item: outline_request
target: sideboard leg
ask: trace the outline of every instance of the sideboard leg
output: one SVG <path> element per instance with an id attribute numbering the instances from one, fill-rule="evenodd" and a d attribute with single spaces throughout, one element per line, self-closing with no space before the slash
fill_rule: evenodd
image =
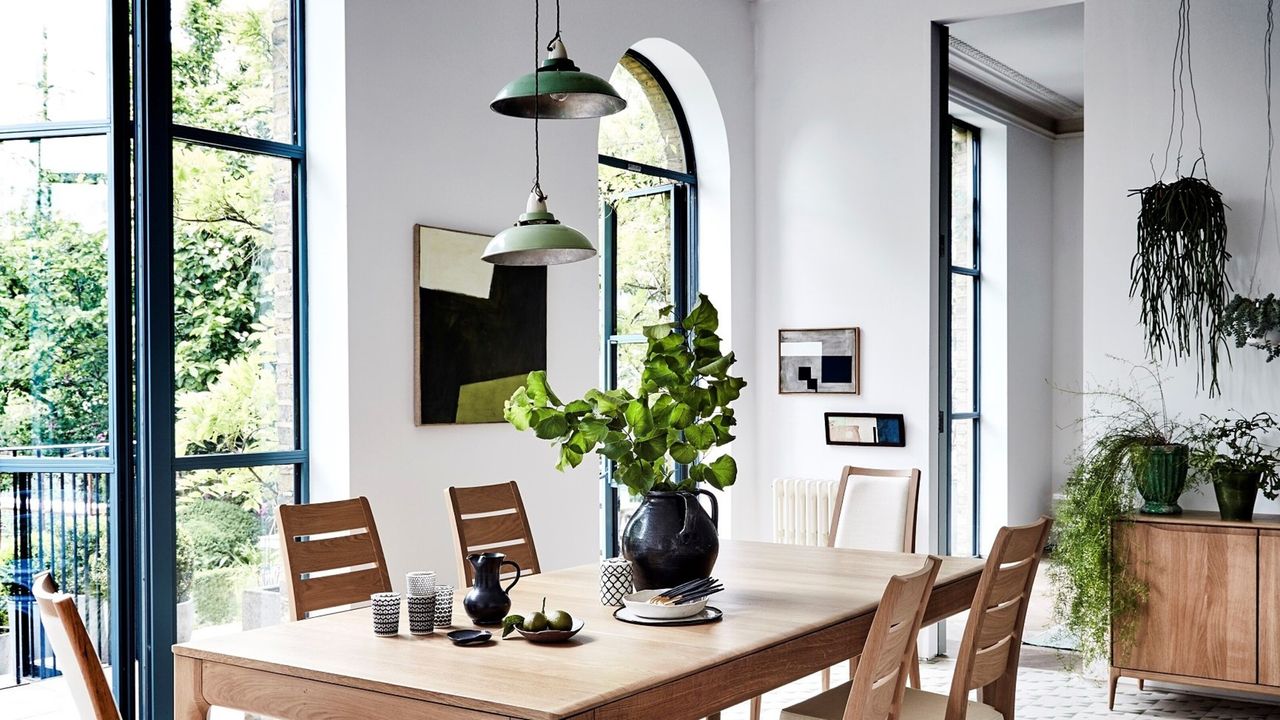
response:
<path id="1" fill-rule="evenodd" d="M 1110 668 L 1108 710 L 1114 710 L 1114 703 L 1118 680 L 1120 676 L 1119 669 L 1114 666 Z"/>
<path id="2" fill-rule="evenodd" d="M 1142 691 L 1146 688 L 1144 686 L 1145 682 L 1145 681 L 1142 677 L 1137 680 L 1139 690 Z"/>

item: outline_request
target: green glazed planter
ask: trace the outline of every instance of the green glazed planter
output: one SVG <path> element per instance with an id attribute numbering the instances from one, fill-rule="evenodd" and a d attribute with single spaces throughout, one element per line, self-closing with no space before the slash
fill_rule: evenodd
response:
<path id="1" fill-rule="evenodd" d="M 1252 521 L 1261 477 L 1261 471 L 1215 470 L 1213 476 L 1214 488 L 1222 520 Z"/>
<path id="2" fill-rule="evenodd" d="M 1161 515 L 1177 515 L 1183 512 L 1177 502 L 1184 490 L 1188 472 L 1188 449 L 1186 445 L 1176 444 L 1172 445 L 1155 445 L 1142 448 L 1148 454 L 1143 480 L 1138 489 L 1145 502 L 1140 511 L 1144 514 Z"/>

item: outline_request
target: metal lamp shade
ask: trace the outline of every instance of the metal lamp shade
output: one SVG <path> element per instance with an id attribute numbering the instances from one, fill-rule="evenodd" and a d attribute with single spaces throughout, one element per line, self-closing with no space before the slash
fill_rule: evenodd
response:
<path id="1" fill-rule="evenodd" d="M 501 114 L 521 118 L 562 119 L 577 119 L 603 117 L 623 110 L 627 103 L 606 80 L 580 70 L 568 57 L 562 42 L 558 38 L 552 45 L 549 56 L 535 73 L 522 75 L 505 86 L 491 103 L 491 109 Z"/>
<path id="2" fill-rule="evenodd" d="M 516 225 L 501 232 L 493 238 L 487 246 L 482 257 L 486 261 L 498 265 L 521 266 L 542 266 L 571 263 L 596 257 L 596 249 L 586 237 L 576 229 L 562 224 L 546 209 L 545 200 L 535 195 L 530 196 L 527 212 L 521 215 Z"/>

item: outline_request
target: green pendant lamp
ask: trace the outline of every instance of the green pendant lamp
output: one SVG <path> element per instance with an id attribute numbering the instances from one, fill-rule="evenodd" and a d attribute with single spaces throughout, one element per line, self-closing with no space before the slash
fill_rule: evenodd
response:
<path id="1" fill-rule="evenodd" d="M 540 185 L 540 145 L 539 122 L 542 115 L 536 102 L 533 106 L 535 150 L 535 178 L 524 212 L 514 226 L 499 233 L 488 244 L 482 256 L 484 260 L 497 265 L 524 266 L 543 266 L 569 263 L 589 259 L 596 255 L 596 249 L 581 232 L 562 223 L 547 209 L 546 196 Z M 534 73 L 533 96 L 538 98 L 541 90 L 539 73 Z M 535 48 L 538 44 L 537 33 L 537 15 L 535 9 Z"/>
<path id="2" fill-rule="evenodd" d="M 491 109 L 503 115 L 525 118 L 571 119 L 598 118 L 616 113 L 626 108 L 626 102 L 606 80 L 580 70 L 568 57 L 560 32 L 560 5 L 556 2 L 556 33 L 547 48 L 549 57 L 532 73 L 523 75 L 507 84 L 490 104 Z M 538 14 L 535 0 L 535 27 Z"/>

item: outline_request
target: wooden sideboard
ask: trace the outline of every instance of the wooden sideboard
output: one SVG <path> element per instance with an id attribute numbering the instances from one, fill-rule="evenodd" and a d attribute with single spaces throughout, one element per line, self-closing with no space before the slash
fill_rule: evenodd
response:
<path id="1" fill-rule="evenodd" d="M 1138 617 L 1133 642 L 1125 647 L 1113 642 L 1110 673 L 1109 704 L 1113 705 L 1119 677 L 1151 680 L 1280 696 L 1280 516 L 1255 515 L 1254 522 L 1222 521 L 1216 512 L 1188 511 L 1178 516 L 1138 516 L 1116 523 L 1113 529 L 1114 552 L 1122 553 L 1127 571 L 1147 585 L 1148 597 Z"/>

